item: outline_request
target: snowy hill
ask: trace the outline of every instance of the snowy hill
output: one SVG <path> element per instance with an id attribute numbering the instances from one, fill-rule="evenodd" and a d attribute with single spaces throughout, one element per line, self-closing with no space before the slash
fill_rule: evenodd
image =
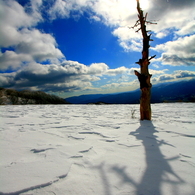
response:
<path id="1" fill-rule="evenodd" d="M 195 195 L 195 189 L 194 181 L 195 175 L 195 157 L 194 153 L 195 143 L 195 103 L 171 103 L 169 104 L 152 104 L 153 116 L 153 121 L 139 121 L 139 105 L 32 105 L 0 106 L 0 134 L 1 138 L 0 147 L 0 169 L 1 173 L 0 178 L 0 195 L 7 195 L 29 194 L 38 195 L 154 195 Z M 135 115 L 132 117 L 132 110 L 135 110 Z"/>

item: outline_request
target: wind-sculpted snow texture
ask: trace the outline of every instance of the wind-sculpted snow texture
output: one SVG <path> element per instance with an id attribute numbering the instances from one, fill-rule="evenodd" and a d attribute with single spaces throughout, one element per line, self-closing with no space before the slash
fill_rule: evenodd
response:
<path id="1" fill-rule="evenodd" d="M 0 106 L 0 132 L 1 136 L 0 149 L 0 195 L 15 195 L 19 194 L 28 195 L 119 195 L 195 195 L 195 157 L 194 153 L 195 145 L 195 104 L 191 103 L 171 103 L 169 104 L 152 104 L 153 116 L 153 121 L 139 121 L 139 105 L 39 105 L 5 106 Z M 131 113 L 132 109 L 136 110 L 135 114 L 133 118 Z"/>

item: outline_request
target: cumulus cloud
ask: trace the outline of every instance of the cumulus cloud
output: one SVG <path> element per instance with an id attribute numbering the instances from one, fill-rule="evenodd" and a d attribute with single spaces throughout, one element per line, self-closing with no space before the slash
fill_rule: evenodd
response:
<path id="1" fill-rule="evenodd" d="M 93 82 L 99 81 L 103 75 L 107 75 L 114 76 L 118 74 L 121 74 L 128 71 L 128 69 L 124 67 L 120 67 L 115 69 L 110 69 L 106 64 L 102 63 L 94 63 L 89 66 L 80 63 L 75 61 L 65 61 L 59 65 L 53 64 L 41 65 L 43 64 L 33 62 L 19 70 L 14 73 L 8 73 L 0 74 L 0 85 L 4 87 L 11 87 L 23 89 L 31 89 L 35 88 L 39 90 L 50 91 L 56 92 L 61 90 L 64 92 L 77 91 L 75 90 L 93 89 Z"/>
<path id="2" fill-rule="evenodd" d="M 174 41 L 170 41 L 163 44 L 157 45 L 154 49 L 159 52 L 163 52 L 160 58 L 155 60 L 160 61 L 164 64 L 175 65 L 195 65 L 195 35 L 190 35 L 192 36 L 187 36 L 179 38 L 178 39 Z"/>
<path id="3" fill-rule="evenodd" d="M 160 70 L 149 69 L 149 73 L 153 75 L 161 74 L 165 74 L 166 71 L 168 71 L 168 69 L 164 69 Z M 135 70 L 139 72 L 140 70 L 140 68 L 133 67 L 129 69 L 128 70 L 128 74 L 131 75 L 135 75 L 134 70 L 135 72 Z"/>
<path id="4" fill-rule="evenodd" d="M 22 62 L 26 61 L 30 61 L 32 60 L 31 56 L 23 54 L 17 54 L 16 52 L 7 50 L 7 51 L 3 52 L 5 53 L 0 52 L 0 70 L 15 69 L 19 68 L 20 66 L 21 68 Z"/>
<path id="5" fill-rule="evenodd" d="M 178 71 L 175 71 L 171 74 L 165 74 L 161 75 L 158 77 L 152 78 L 152 82 L 157 83 L 171 81 L 177 81 L 183 79 L 190 79 L 195 78 L 195 71 L 180 70 L 176 70 Z"/>
<path id="6" fill-rule="evenodd" d="M 83 12 L 88 12 L 90 15 L 90 19 L 95 21 L 102 22 L 108 26 L 114 27 L 113 35 L 118 37 L 120 45 L 127 51 L 140 51 L 140 41 L 138 40 L 139 34 L 134 32 L 134 30 L 129 30 L 128 26 L 133 26 L 137 19 L 136 8 L 136 1 L 130 1 L 122 0 L 118 1 L 114 0 L 95 0 L 97 1 L 91 0 L 56 0 L 52 7 L 50 8 L 49 12 L 51 19 L 55 19 L 58 17 L 66 18 L 71 16 L 71 12 L 73 15 L 77 14 L 78 16 L 83 14 Z M 149 8 L 149 0 L 140 0 L 143 8 Z"/>
<path id="7" fill-rule="evenodd" d="M 91 17 L 90 18 L 97 21 L 102 21 L 105 25 L 114 26 L 113 35 L 118 37 L 120 45 L 127 51 L 140 51 L 140 33 L 135 33 L 133 29 L 131 31 L 128 27 L 132 27 L 137 19 L 136 1 L 132 1 L 120 0 L 121 1 L 109 0 L 106 1 L 102 0 L 70 0 L 55 0 L 50 3 L 50 7 L 48 13 L 51 19 L 55 19 L 58 17 L 67 18 L 65 17 L 70 17 L 70 13 L 74 11 L 74 15 L 75 14 L 82 15 L 84 11 L 90 13 Z M 194 0 L 190 0 L 186 1 L 178 0 L 177 2 L 173 1 L 157 0 L 140 0 L 141 7 L 147 12 L 149 12 L 149 20 L 157 20 L 159 25 L 151 25 L 152 30 L 156 32 L 156 37 L 161 38 L 166 37 L 169 33 L 169 29 L 174 29 L 180 35 L 188 34 L 194 32 L 194 20 L 195 14 L 193 10 L 195 4 Z M 30 25 L 34 22 L 40 21 L 40 14 L 36 9 L 41 6 L 42 0 L 32 1 L 32 7 L 35 7 L 33 13 L 38 17 L 31 17 L 25 13 L 23 9 L 20 5 L 13 1 L 9 0 L 9 2 L 13 2 L 12 8 L 19 10 L 18 12 L 22 19 L 19 18 L 15 21 L 21 21 L 26 20 L 23 24 Z M 191 18 L 189 17 L 189 13 L 191 13 Z M 14 17 L 9 17 L 8 16 L 9 20 Z"/>
<path id="8" fill-rule="evenodd" d="M 35 25 L 40 21 L 42 20 L 42 19 L 41 15 L 34 12 L 31 12 L 31 14 L 27 14 L 24 7 L 23 7 L 17 2 L 13 0 L 8 0 L 6 1 L 0 0 L 0 13 L 1 21 L 4 21 L 0 23 L 0 38 L 1 36 L 0 42 L 0 46 L 5 47 L 7 47 L 15 45 L 19 43 L 22 36 L 21 37 L 18 29 L 31 27 Z"/>
<path id="9" fill-rule="evenodd" d="M 44 65 L 36 63 L 31 64 L 18 71 L 14 74 L 10 73 L 0 75 L 0 85 L 6 87 L 11 87 L 23 89 L 28 89 L 36 87 L 37 89 L 47 91 L 52 91 L 61 90 L 65 92 L 68 91 L 72 90 L 74 91 L 80 89 L 84 86 L 86 87 L 86 86 L 90 87 L 92 81 L 98 80 L 98 78 L 95 78 L 94 75 L 87 75 L 87 72 L 85 72 L 86 67 L 84 65 L 80 64 L 79 65 L 74 67 L 70 65 L 64 65 L 64 66 L 52 64 L 48 65 Z"/>
<path id="10" fill-rule="evenodd" d="M 31 0 L 23 7 L 17 1 L 11 0 L 0 0 L 0 17 L 2 22 L 0 24 L 0 46 L 8 49 L 6 51 L 0 50 L 0 70 L 7 70 L 9 69 L 18 70 L 14 73 L 8 73 L 0 74 L 0 86 L 8 87 L 37 89 L 47 91 L 66 91 L 85 90 L 93 88 L 93 82 L 99 81 L 103 75 L 115 76 L 121 74 L 128 75 L 134 75 L 135 68 L 120 67 L 115 69 L 111 69 L 104 63 L 94 63 L 88 66 L 75 61 L 62 61 L 65 57 L 59 49 L 56 41 L 53 35 L 42 32 L 36 29 L 36 25 L 44 20 L 41 13 L 49 15 L 50 19 L 65 18 L 76 15 L 81 16 L 84 12 L 88 12 L 90 19 L 97 22 L 102 22 L 106 25 L 112 27 L 113 31 L 112 34 L 117 37 L 120 45 L 126 52 L 135 51 L 141 51 L 142 45 L 142 40 L 140 32 L 136 34 L 134 29 L 128 28 L 134 25 L 137 19 L 136 1 L 116 0 L 53 0 L 49 3 L 45 3 L 41 0 Z M 157 20 L 158 24 L 147 27 L 154 31 L 157 38 L 161 39 L 172 33 L 175 37 L 174 41 L 158 45 L 153 49 L 158 52 L 162 52 L 162 56 L 155 61 L 160 61 L 164 64 L 175 65 L 195 65 L 195 48 L 194 44 L 195 40 L 195 27 L 194 22 L 195 14 L 194 10 L 195 4 L 194 0 L 183 1 L 183 0 L 172 1 L 160 0 L 139 0 L 144 11 L 149 12 L 148 20 Z M 194 72 L 183 72 L 185 71 L 175 72 L 173 75 L 165 74 L 166 70 L 156 70 L 150 69 L 150 73 L 156 75 L 161 75 L 152 79 L 157 82 L 194 77 Z M 131 85 L 136 83 L 123 82 L 119 83 L 106 84 L 103 88 L 109 88 L 120 87 L 124 89 Z M 50 60 L 50 64 L 44 65 L 39 63 Z M 44 5 L 47 6 L 47 13 L 43 11 Z"/>
<path id="11" fill-rule="evenodd" d="M 92 89 L 92 84 L 89 82 L 81 82 L 78 80 L 70 82 L 65 83 L 57 84 L 50 85 L 52 84 L 46 84 L 46 85 L 41 87 L 41 90 L 53 92 L 55 93 L 56 92 L 62 92 L 83 91 L 90 89 Z"/>
<path id="12" fill-rule="evenodd" d="M 104 23 L 108 25 L 114 26 L 118 25 L 126 25 L 126 21 L 129 16 L 136 12 L 135 7 L 136 7 L 136 3 L 135 1 L 131 1 L 121 0 L 120 1 L 110 0 L 106 1 L 102 0 L 99 0 L 95 2 L 92 9 L 93 9 L 94 13 L 102 17 Z"/>
<path id="13" fill-rule="evenodd" d="M 176 32 L 181 31 L 185 32 L 181 29 L 186 29 L 188 25 L 188 23 L 193 23 L 195 15 L 194 11 L 195 1 L 193 0 L 186 1 L 180 0 L 174 1 L 154 0 L 150 0 L 150 5 L 148 10 L 149 14 L 149 20 L 156 20 L 158 24 L 156 25 L 150 25 L 151 29 L 157 33 L 157 37 L 158 37 L 162 36 L 162 38 L 165 37 L 161 34 L 167 35 L 169 35 L 164 32 L 169 29 L 170 29 Z M 191 33 L 191 31 L 185 31 L 186 35 Z"/>
<path id="14" fill-rule="evenodd" d="M 132 82 L 122 82 L 120 83 L 113 83 L 107 84 L 102 86 L 102 88 L 107 88 L 111 89 L 111 88 L 115 89 L 118 88 L 129 87 L 131 83 Z"/>
<path id="15" fill-rule="evenodd" d="M 191 77 L 195 77 L 195 71 L 180 70 L 179 70 L 177 71 L 175 71 L 174 74 L 176 78 L 184 78 Z"/>
<path id="16" fill-rule="evenodd" d="M 127 23 L 131 17 L 136 17 L 136 1 L 131 0 L 133 1 L 122 0 L 118 1 L 114 0 L 82 0 L 55 0 L 51 7 L 49 11 L 49 13 L 52 19 L 59 17 L 65 18 L 70 16 L 72 11 L 73 11 L 75 15 L 75 11 L 77 11 L 77 14 L 83 14 L 84 11 L 90 12 L 93 16 L 91 18 L 97 20 L 95 21 L 100 21 L 100 20 L 106 24 L 106 25 L 113 26 L 127 25 Z M 141 4 L 144 9 L 148 9 L 149 7 L 149 0 L 140 0 Z"/>
<path id="17" fill-rule="evenodd" d="M 98 22 L 102 21 L 101 20 L 101 18 L 95 15 L 94 15 L 89 18 L 95 21 Z"/>
<path id="18" fill-rule="evenodd" d="M 28 59 L 36 60 L 41 62 L 47 59 L 54 61 L 60 58 L 64 57 L 60 50 L 57 48 L 57 44 L 53 36 L 31 28 L 39 22 L 44 20 L 41 15 L 41 11 L 44 8 L 42 0 L 38 0 L 30 1 L 27 7 L 22 7 L 19 3 L 13 0 L 4 1 L 0 0 L 0 14 L 1 18 L 4 22 L 0 24 L 0 36 L 2 37 L 0 41 L 0 46 L 5 47 L 16 47 L 17 49 L 15 56 L 19 55 L 17 60 L 18 64 L 23 54 L 27 55 L 24 61 Z M 142 41 L 140 33 L 135 33 L 134 29 L 127 28 L 133 26 L 137 18 L 136 1 L 132 1 L 120 0 L 121 1 L 109 0 L 106 1 L 102 0 L 55 0 L 47 4 L 47 13 L 51 19 L 55 19 L 59 17 L 65 18 L 71 16 L 71 13 L 82 15 L 84 11 L 89 13 L 91 19 L 98 21 L 113 27 L 113 35 L 117 37 L 120 45 L 126 52 L 135 51 L 141 51 L 142 45 L 141 41 Z M 140 4 L 144 11 L 149 12 L 149 20 L 152 19 L 158 20 L 158 25 L 151 25 L 151 29 L 154 31 L 157 38 L 165 38 L 170 32 L 170 30 L 174 31 L 178 36 L 189 34 L 193 34 L 195 30 L 194 22 L 195 14 L 193 10 L 195 4 L 194 0 L 183 1 L 181 0 L 176 1 L 153 0 L 140 0 Z M 168 62 L 177 61 L 182 60 L 177 56 L 164 54 L 163 58 Z M 15 65 L 7 63 L 2 64 L 5 70 L 6 65 L 10 67 Z M 191 13 L 191 17 L 189 17 L 189 13 Z M 192 58 L 189 55 L 189 60 Z M 27 9 L 32 11 L 26 11 Z"/>
<path id="19" fill-rule="evenodd" d="M 66 18 L 70 16 L 71 12 L 76 11 L 78 16 L 82 14 L 84 10 L 85 10 L 90 7 L 93 7 L 94 1 L 92 0 L 55 0 L 55 3 L 54 1 L 53 6 L 51 6 L 48 12 L 51 19 L 53 20 L 60 17 L 61 18 Z M 74 14 L 76 14 L 75 12 Z"/>
<path id="20" fill-rule="evenodd" d="M 138 88 L 139 88 L 139 83 L 137 79 L 129 82 L 119 82 L 121 83 L 117 82 L 118 83 L 114 82 L 112 83 L 106 84 L 101 87 L 103 91 L 107 90 L 108 91 L 111 93 L 117 92 L 121 91 L 121 92 L 134 90 Z"/>
<path id="21" fill-rule="evenodd" d="M 167 29 L 164 29 L 160 31 L 161 32 L 156 33 L 156 37 L 160 39 L 165 37 L 171 32 Z"/>
<path id="22" fill-rule="evenodd" d="M 176 32 L 177 34 L 183 36 L 181 35 L 191 34 L 195 33 L 195 20 L 191 20 L 193 21 L 189 21 L 188 23 L 184 24 L 184 25 L 181 29 Z"/>
<path id="23" fill-rule="evenodd" d="M 139 33 L 135 33 L 135 31 L 134 30 L 127 27 L 120 27 L 116 28 L 113 32 L 113 35 L 117 37 L 118 37 L 119 44 L 126 50 L 124 51 L 141 51 L 142 49 L 142 41 L 141 34 Z"/>
<path id="24" fill-rule="evenodd" d="M 63 55 L 59 49 L 55 47 L 57 46 L 57 44 L 54 38 L 50 34 L 42 33 L 39 30 L 35 29 L 30 30 L 26 29 L 23 29 L 21 32 L 21 37 L 20 41 L 17 46 L 16 44 L 16 49 L 15 49 L 17 53 L 21 53 L 29 55 L 31 55 L 34 60 L 37 61 L 43 61 L 47 59 L 52 59 L 59 58 L 63 57 Z"/>
<path id="25" fill-rule="evenodd" d="M 12 0 L 4 1 L 0 0 L 0 14 L 2 22 L 0 24 L 0 46 L 8 49 L 4 52 L 0 52 L 0 61 L 1 63 L 0 70 L 5 70 L 10 68 L 15 69 L 27 62 L 37 61 L 41 62 L 47 60 L 54 62 L 58 62 L 58 59 L 65 57 L 58 48 L 55 39 L 52 35 L 41 32 L 33 27 L 39 22 L 43 20 L 39 11 L 38 11 L 40 6 L 42 5 L 42 0 L 31 1 L 31 11 L 26 12 L 25 10 L 26 8 L 22 6 L 17 2 Z"/>
<path id="26" fill-rule="evenodd" d="M 110 75 L 116 76 L 115 75 L 127 73 L 129 70 L 129 69 L 123 66 L 115 69 L 111 69 L 107 70 L 107 74 Z"/>
<path id="27" fill-rule="evenodd" d="M 176 1 L 154 0 L 140 0 L 140 4 L 144 11 L 149 13 L 148 16 L 148 20 L 155 20 L 157 23 L 157 25 L 151 25 L 147 27 L 155 32 L 156 38 L 163 38 L 167 36 L 171 31 L 178 35 L 188 35 L 194 33 L 194 25 L 195 11 L 194 13 L 195 1 L 193 0 L 186 1 L 180 0 Z M 86 5 L 92 10 L 94 15 L 101 19 L 104 24 L 114 27 L 113 34 L 114 36 L 118 37 L 119 43 L 126 51 L 141 51 L 140 37 L 140 33 L 135 33 L 135 29 L 130 29 L 127 27 L 132 27 L 135 23 L 137 19 L 136 1 L 130 1 L 122 0 L 118 1 L 112 0 L 106 0 L 108 1 L 100 0 L 92 1 L 88 0 Z M 73 1 L 76 3 L 78 8 L 81 3 L 77 0 Z M 190 17 L 188 16 L 190 12 Z"/>
<path id="28" fill-rule="evenodd" d="M 148 20 L 151 21 L 157 22 L 157 25 L 147 25 L 147 29 L 151 30 L 155 33 L 153 35 L 160 39 L 165 37 L 172 33 L 176 36 L 181 36 L 190 35 L 194 34 L 195 30 L 195 19 L 194 21 L 195 15 L 194 9 L 195 5 L 195 1 L 193 0 L 186 1 L 180 0 L 176 1 L 154 0 L 149 1 L 145 1 L 148 6 L 144 6 L 144 2 L 139 2 L 144 11 L 148 13 Z M 114 36 L 118 37 L 119 42 L 120 46 L 124 48 L 125 51 L 141 51 L 142 43 L 141 32 L 137 33 L 136 34 L 135 29 L 130 29 L 126 27 L 132 27 L 137 19 L 137 14 L 134 12 L 128 13 L 127 15 L 121 19 L 120 24 L 114 29 L 113 34 Z M 136 7 L 134 7 L 135 12 L 136 11 Z"/>
<path id="29" fill-rule="evenodd" d="M 89 69 L 89 73 L 92 74 L 100 74 L 98 75 L 106 74 L 108 70 L 109 66 L 104 63 L 94 63 L 90 65 Z"/>
<path id="30" fill-rule="evenodd" d="M 172 80 L 176 78 L 172 75 L 166 74 L 164 75 L 162 75 L 157 78 L 156 77 L 156 82 L 158 79 L 158 82 L 167 81 L 168 80 Z"/>
<path id="31" fill-rule="evenodd" d="M 71 7 L 67 5 L 68 3 L 62 0 L 56 0 L 55 4 L 54 5 L 49 11 L 50 14 L 52 19 L 54 19 L 58 17 L 58 16 L 63 17 L 68 17 L 71 9 L 73 7 Z"/>
<path id="32" fill-rule="evenodd" d="M 5 74 L 0 74 L 0 86 L 5 87 L 5 88 L 8 87 L 13 87 L 15 83 L 14 80 L 15 74 L 17 73 L 3 73 Z"/>
<path id="33" fill-rule="evenodd" d="M 118 37 L 119 45 L 124 48 L 125 51 L 141 51 L 141 37 L 140 33 L 135 33 L 135 29 L 130 29 L 127 27 L 132 27 L 135 23 L 137 19 L 136 1 L 132 1 L 120 0 L 121 1 L 109 0 L 106 1 L 102 0 L 95 0 L 97 1 L 89 0 L 76 0 L 72 1 L 65 1 L 66 5 L 62 6 L 69 10 L 69 12 L 76 9 L 79 10 L 86 11 L 90 9 L 92 14 L 91 18 L 96 18 L 100 21 L 109 26 L 114 27 L 113 34 L 114 36 Z M 148 20 L 156 20 L 158 24 L 156 25 L 151 25 L 147 27 L 156 33 L 154 35 L 158 38 L 163 38 L 167 36 L 171 31 L 178 35 L 186 35 L 193 34 L 195 30 L 194 27 L 194 22 L 195 14 L 194 10 L 195 2 L 194 0 L 185 1 L 181 0 L 176 1 L 154 0 L 140 0 L 140 4 L 144 11 L 149 13 L 148 16 Z M 191 17 L 189 17 L 189 12 L 190 14 Z"/>

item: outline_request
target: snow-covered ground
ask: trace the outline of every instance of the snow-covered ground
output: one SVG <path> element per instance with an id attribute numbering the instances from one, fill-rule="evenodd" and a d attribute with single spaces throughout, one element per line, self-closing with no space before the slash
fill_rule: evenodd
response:
<path id="1" fill-rule="evenodd" d="M 139 121 L 139 105 L 46 105 L 0 106 L 0 132 L 1 136 L 0 147 L 0 194 L 47 195 L 195 195 L 195 104 L 191 103 L 171 103 L 167 104 L 152 104 L 153 118 L 152 122 L 148 121 Z M 136 110 L 134 117 L 132 119 L 132 110 Z"/>

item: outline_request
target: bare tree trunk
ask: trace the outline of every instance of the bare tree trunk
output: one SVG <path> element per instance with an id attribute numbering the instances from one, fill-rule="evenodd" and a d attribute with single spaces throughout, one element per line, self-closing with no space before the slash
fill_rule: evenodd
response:
<path id="1" fill-rule="evenodd" d="M 151 90 L 152 85 L 150 82 L 151 74 L 149 74 L 148 67 L 150 63 L 150 60 L 156 56 L 153 56 L 149 58 L 149 50 L 150 44 L 149 46 L 149 41 L 153 41 L 150 38 L 151 34 L 149 35 L 148 36 L 148 32 L 146 29 L 146 23 L 152 23 L 147 21 L 146 22 L 147 14 L 144 17 L 143 12 L 140 7 L 139 0 L 137 0 L 137 4 L 138 18 L 139 18 L 134 27 L 140 26 L 140 28 L 136 31 L 137 33 L 140 29 L 141 30 L 143 39 L 143 43 L 142 58 L 137 62 L 136 63 L 140 65 L 140 67 L 141 73 L 140 73 L 137 71 L 135 71 L 135 75 L 137 76 L 140 83 L 141 94 L 140 105 L 140 119 L 143 120 L 151 120 L 151 104 L 150 106 Z"/>

